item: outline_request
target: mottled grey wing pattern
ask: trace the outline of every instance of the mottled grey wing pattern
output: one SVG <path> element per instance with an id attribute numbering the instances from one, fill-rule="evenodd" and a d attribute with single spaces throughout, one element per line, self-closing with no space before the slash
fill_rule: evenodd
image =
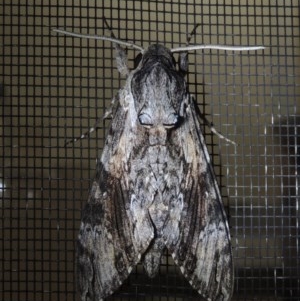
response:
<path id="1" fill-rule="evenodd" d="M 131 216 L 129 200 L 128 187 L 122 175 L 119 177 L 122 158 L 120 145 L 124 139 L 125 132 L 127 141 L 129 141 L 128 132 L 123 131 L 127 113 L 122 106 L 118 105 L 114 117 L 101 160 L 97 166 L 97 175 L 91 188 L 88 201 L 82 213 L 82 218 L 80 230 L 77 242 L 77 273 L 79 290 L 81 294 L 81 300 L 88 301 L 98 301 L 110 295 L 117 290 L 128 276 L 133 268 L 140 260 L 142 255 L 146 250 L 153 237 L 153 228 L 150 221 L 146 218 L 141 221 L 146 224 L 142 228 L 149 230 L 142 234 L 135 230 L 135 226 L 136 220 Z"/>
<path id="2" fill-rule="evenodd" d="M 77 243 L 77 269 L 79 288 L 83 300 L 99 300 L 113 293 L 123 282 L 128 276 L 134 266 L 139 262 L 141 255 L 145 250 L 142 246 L 137 246 L 137 243 L 133 241 L 133 237 L 130 235 L 132 227 L 124 209 L 124 192 L 120 190 L 120 183 L 114 183 L 113 189 L 108 192 L 104 192 L 99 185 L 99 179 L 96 179 L 93 184 L 89 200 L 83 211 L 79 237 Z M 109 179 L 108 181 L 115 181 L 115 179 Z"/>
<path id="3" fill-rule="evenodd" d="M 190 96 L 190 102 L 186 111 L 186 120 L 182 126 L 182 130 L 185 134 L 183 143 L 186 145 L 185 156 L 188 169 L 186 172 L 186 179 L 182 189 L 183 199 L 183 209 L 180 216 L 176 215 L 171 217 L 166 225 L 164 233 L 167 247 L 171 253 L 175 262 L 179 267 L 185 277 L 190 283 L 202 296 L 208 300 L 230 300 L 232 294 L 233 284 L 233 267 L 231 246 L 229 229 L 218 186 L 212 169 L 209 155 L 201 132 L 200 125 L 194 104 Z M 175 236 L 171 234 L 179 232 L 179 235 Z"/>

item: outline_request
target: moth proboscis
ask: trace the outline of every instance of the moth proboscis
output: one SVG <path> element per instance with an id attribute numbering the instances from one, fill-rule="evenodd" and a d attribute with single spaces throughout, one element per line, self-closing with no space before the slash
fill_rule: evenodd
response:
<path id="1" fill-rule="evenodd" d="M 127 76 L 126 83 L 114 99 L 114 109 L 112 113 L 112 120 L 101 158 L 97 164 L 97 173 L 91 188 L 88 201 L 82 212 L 82 219 L 77 244 L 77 262 L 78 284 L 82 300 L 101 301 L 119 288 L 135 266 L 142 260 L 146 273 L 151 277 L 155 277 L 159 269 L 160 261 L 163 252 L 166 247 L 184 276 L 205 300 L 231 300 L 234 278 L 232 254 L 229 228 L 219 189 L 201 129 L 199 119 L 201 115 L 192 96 L 188 93 L 185 78 L 187 71 L 187 51 L 200 49 L 248 50 L 258 50 L 264 47 L 237 47 L 213 45 L 198 45 L 169 49 L 158 43 L 145 48 L 112 37 L 92 36 L 72 33 L 56 29 L 56 32 L 78 37 L 108 40 L 114 43 L 117 50 L 117 63 L 119 71 Z M 139 63 L 134 70 L 129 71 L 124 50 L 120 45 L 137 49 L 141 52 Z M 177 67 L 173 56 L 173 52 L 182 52 Z"/>

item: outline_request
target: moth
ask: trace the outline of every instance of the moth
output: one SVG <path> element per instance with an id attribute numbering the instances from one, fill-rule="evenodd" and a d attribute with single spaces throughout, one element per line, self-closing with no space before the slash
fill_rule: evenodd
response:
<path id="1" fill-rule="evenodd" d="M 119 71 L 127 76 L 126 82 L 115 97 L 110 128 L 100 160 L 97 164 L 97 173 L 92 185 L 87 203 L 82 213 L 82 219 L 77 244 L 77 264 L 78 282 L 81 300 L 97 301 L 106 298 L 119 288 L 135 266 L 141 261 L 149 277 L 155 277 L 159 269 L 162 253 L 166 247 L 184 276 L 195 290 L 206 300 L 230 300 L 232 294 L 234 277 L 230 233 L 226 215 L 208 151 L 200 127 L 200 114 L 193 98 L 189 93 L 185 77 L 187 70 L 187 51 L 206 48 L 217 48 L 235 50 L 262 49 L 258 47 L 247 47 L 193 46 L 171 49 L 159 44 L 151 45 L 145 48 L 113 38 L 92 36 L 93 38 L 113 41 L 117 50 L 117 63 Z M 125 53 L 120 44 L 140 50 L 136 68 L 130 71 L 127 66 Z M 89 36 L 56 30 L 58 32 L 75 36 L 92 38 Z M 177 65 L 173 56 L 173 52 L 182 52 Z"/>

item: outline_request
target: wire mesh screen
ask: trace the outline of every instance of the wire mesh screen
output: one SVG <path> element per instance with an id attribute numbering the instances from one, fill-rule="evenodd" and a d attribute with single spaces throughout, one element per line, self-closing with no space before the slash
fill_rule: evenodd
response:
<path id="1" fill-rule="evenodd" d="M 299 197 L 299 106 L 300 87 L 299 4 L 297 0 L 277 1 L 270 0 L 236 1 L 48 1 L 27 0 L 11 1 L 5 0 L 0 3 L 1 25 L 1 117 L 0 223 L 1 269 L 0 300 L 77 300 L 75 268 L 75 243 L 80 224 L 81 210 L 87 200 L 89 188 L 96 171 L 96 158 L 99 158 L 110 121 L 103 120 L 96 133 L 67 146 L 64 142 L 79 136 L 93 126 L 96 120 L 103 117 L 117 91 L 125 82 L 116 69 L 113 45 L 107 42 L 66 37 L 53 32 L 52 28 L 60 28 L 79 33 L 110 35 L 102 20 L 104 15 L 117 37 L 145 47 L 158 42 L 168 47 L 184 46 L 195 24 L 200 24 L 192 40 L 193 44 L 265 45 L 267 50 L 254 52 L 242 52 L 207 50 L 190 52 L 189 57 L 189 71 L 187 77 L 189 92 L 194 95 L 201 111 L 224 136 L 236 142 L 236 146 L 219 139 L 203 124 L 203 130 L 229 219 L 235 266 L 235 284 L 233 300 L 300 300 Z M 194 291 L 166 252 L 163 256 L 158 277 L 148 279 L 139 263 L 125 283 L 109 300 L 202 300 Z M 136 51 L 128 49 L 128 65 L 133 68 Z"/>

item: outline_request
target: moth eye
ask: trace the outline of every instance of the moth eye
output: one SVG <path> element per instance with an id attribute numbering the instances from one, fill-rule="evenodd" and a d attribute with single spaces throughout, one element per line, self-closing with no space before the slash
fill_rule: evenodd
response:
<path id="1" fill-rule="evenodd" d="M 152 119 L 150 115 L 146 113 L 140 113 L 142 114 L 138 114 L 140 115 L 138 116 L 140 124 L 146 127 L 150 127 L 154 125 L 153 124 Z"/>
<path id="2" fill-rule="evenodd" d="M 178 114 L 174 113 L 171 113 L 167 118 L 167 120 L 163 123 L 164 127 L 168 129 L 169 128 L 173 128 L 178 122 L 179 118 Z"/>

